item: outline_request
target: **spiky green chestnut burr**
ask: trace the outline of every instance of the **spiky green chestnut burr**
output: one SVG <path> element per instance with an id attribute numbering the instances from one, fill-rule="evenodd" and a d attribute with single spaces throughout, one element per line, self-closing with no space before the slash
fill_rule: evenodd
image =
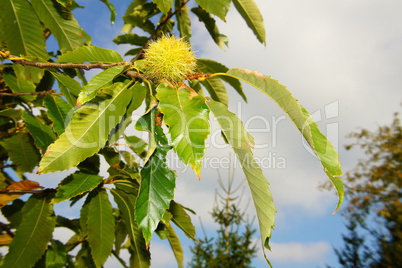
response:
<path id="1" fill-rule="evenodd" d="M 160 81 L 161 79 L 165 79 L 173 83 L 178 83 L 185 79 L 187 75 L 193 72 L 196 66 L 196 58 L 190 44 L 182 39 L 184 38 L 177 39 L 173 36 L 167 36 L 163 35 L 161 38 L 151 43 L 145 52 L 144 57 L 145 62 L 144 65 L 144 74 L 154 81 Z"/>

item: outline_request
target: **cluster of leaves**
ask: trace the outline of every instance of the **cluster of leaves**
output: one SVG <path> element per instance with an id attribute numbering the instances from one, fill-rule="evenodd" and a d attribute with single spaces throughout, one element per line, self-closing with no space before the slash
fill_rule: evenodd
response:
<path id="1" fill-rule="evenodd" d="M 235 114 L 228 111 L 228 98 L 223 81 L 228 82 L 245 99 L 239 80 L 247 82 L 274 100 L 292 120 L 316 153 L 329 179 L 334 183 L 339 195 L 338 208 L 344 197 L 337 154 L 307 112 L 284 86 L 268 76 L 242 69 L 230 69 L 212 60 L 197 60 L 198 72 L 189 76 L 189 83 L 172 84 L 168 81 L 149 81 L 141 71 L 141 59 L 150 42 L 163 34 L 177 33 L 188 40 L 191 36 L 189 5 L 195 6 L 190 10 L 202 21 L 215 42 L 221 46 L 226 43 L 226 37 L 219 33 L 213 15 L 224 20 L 232 2 L 260 41 L 266 42 L 261 14 L 252 0 L 189 1 L 179 0 L 134 0 L 127 9 L 123 31 L 128 33 L 115 38 L 115 43 L 129 43 L 138 47 L 126 54 L 135 56 L 131 62 L 125 62 L 118 52 L 90 45 L 91 39 L 79 26 L 70 10 L 80 7 L 75 1 L 49 0 L 4 0 L 0 6 L 0 40 L 4 62 L 1 66 L 0 88 L 1 106 L 0 116 L 1 198 L 2 212 L 9 222 L 2 224 L 1 243 L 9 247 L 8 253 L 3 260 L 4 267 L 26 267 L 55 265 L 77 267 L 101 267 L 112 253 L 126 267 L 118 252 L 124 248 L 130 252 L 130 267 L 150 267 L 149 245 L 154 232 L 162 239 L 168 239 L 180 267 L 183 265 L 183 252 L 173 224 L 193 240 L 195 232 L 186 208 L 173 201 L 176 175 L 166 164 L 167 153 L 172 148 L 182 162 L 191 166 L 199 177 L 201 164 L 205 149 L 205 140 L 210 132 L 210 111 L 219 123 L 225 141 L 232 146 L 246 176 L 257 213 L 262 243 L 267 247 L 274 221 L 275 209 L 267 180 L 253 158 L 253 140 Z M 38 174 L 69 170 L 71 174 L 64 178 L 55 189 L 42 189 L 38 183 L 27 179 L 27 174 L 37 169 Z M 73 205 L 83 202 L 78 219 L 67 219 L 53 210 L 53 204 L 68 201 Z M 53 230 L 59 227 L 69 228 L 75 233 L 66 244 L 52 238 Z M 51 35 L 58 41 L 58 52 L 49 54 L 44 41 Z M 125 134 L 126 127 L 131 126 L 148 134 L 147 142 L 137 136 Z M 99 68 L 105 69 L 87 82 L 83 70 Z M 139 120 L 132 122 L 132 113 L 145 103 L 145 112 Z M 101 158 L 106 161 L 108 177 L 99 175 Z M 109 1 L 101 0 L 110 8 L 112 22 L 115 16 L 114 9 Z M 139 36 L 131 31 L 141 28 L 149 36 Z M 26 202 L 17 198 L 26 193 L 33 193 Z M 202 86 L 208 91 L 210 97 L 204 97 Z M 75 257 L 72 251 L 78 247 Z M 123 142 L 126 149 L 120 149 Z"/>
<path id="2" fill-rule="evenodd" d="M 377 131 L 372 132 L 364 129 L 349 136 L 357 141 L 345 148 L 350 149 L 356 147 L 362 148 L 369 159 L 360 160 L 355 170 L 347 174 L 345 181 L 345 192 L 349 202 L 342 214 L 347 220 L 348 233 L 343 236 L 344 248 L 334 250 L 342 267 L 398 267 L 402 261 L 402 164 L 402 125 L 396 113 L 393 123 L 388 126 L 380 126 Z"/>
<path id="3" fill-rule="evenodd" d="M 219 224 L 219 228 L 217 231 L 217 238 L 209 237 L 204 233 L 204 238 L 200 238 L 191 249 L 193 256 L 189 266 L 193 268 L 210 267 L 237 267 L 242 268 L 251 267 L 252 258 L 256 256 L 257 246 L 254 241 L 253 236 L 256 231 L 252 226 L 252 222 L 247 219 L 244 211 L 240 208 L 240 204 L 243 203 L 243 195 L 233 195 L 240 190 L 241 183 L 237 188 L 233 189 L 233 177 L 229 176 L 226 188 L 220 179 L 219 182 L 221 189 L 225 195 L 218 193 L 216 195 L 215 204 L 212 212 L 212 216 L 215 222 Z"/>

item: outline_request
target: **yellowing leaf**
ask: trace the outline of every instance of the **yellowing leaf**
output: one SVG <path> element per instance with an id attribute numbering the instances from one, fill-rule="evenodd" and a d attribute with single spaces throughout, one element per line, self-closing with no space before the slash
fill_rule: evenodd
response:
<path id="1" fill-rule="evenodd" d="M 11 242 L 13 238 L 10 235 L 6 234 L 0 234 L 0 245 L 7 245 Z"/>
<path id="2" fill-rule="evenodd" d="M 26 180 L 22 180 L 24 181 L 15 182 L 7 187 L 6 189 L 1 191 L 7 192 L 18 191 L 30 190 L 41 189 L 44 188 L 38 184 L 40 183 L 34 181 Z M 0 190 L 0 208 L 4 206 L 10 202 L 18 198 L 24 194 L 2 194 Z"/>

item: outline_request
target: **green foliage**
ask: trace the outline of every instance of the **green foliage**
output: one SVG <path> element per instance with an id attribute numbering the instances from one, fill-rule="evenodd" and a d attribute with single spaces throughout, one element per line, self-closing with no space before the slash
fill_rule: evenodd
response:
<path id="1" fill-rule="evenodd" d="M 261 43 L 265 44 L 265 29 L 263 21 L 263 18 L 257 6 L 253 0 L 233 0 L 233 4 L 244 19 L 249 27 L 253 32 L 257 38 Z"/>
<path id="2" fill-rule="evenodd" d="M 103 178 L 99 176 L 90 174 L 80 173 L 75 173 L 65 178 L 60 184 L 57 192 L 52 202 L 57 203 L 65 201 L 82 194 L 96 187 L 101 183 Z"/>
<path id="3" fill-rule="evenodd" d="M 51 197 L 38 197 L 34 195 L 29 198 L 29 199 L 24 206 L 22 212 L 23 216 L 21 224 L 19 226 L 15 236 L 10 244 L 9 251 L 4 260 L 3 267 L 32 267 L 45 251 L 48 243 L 52 235 L 55 224 L 55 218 L 53 214 L 53 208 L 50 203 Z"/>
<path id="4" fill-rule="evenodd" d="M 119 82 L 112 86 L 104 89 L 106 97 L 104 100 L 103 98 L 97 103 L 88 103 L 81 106 L 76 110 L 64 133 L 60 136 L 58 140 L 50 146 L 41 161 L 38 172 L 43 173 L 66 170 L 77 165 L 97 152 L 104 146 L 110 133 L 120 121 L 126 110 L 126 108 L 131 98 L 131 93 L 128 89 L 132 82 L 123 83 Z"/>
<path id="5" fill-rule="evenodd" d="M 5 37 L 4 42 L 6 40 L 7 48 L 13 55 L 22 55 L 38 57 L 45 59 L 47 59 L 48 55 L 46 51 L 45 40 L 42 31 L 42 27 L 33 7 L 25 0 L 4 0 L 0 7 L 1 24 Z"/>
<path id="6" fill-rule="evenodd" d="M 335 250 L 339 263 L 343 267 L 398 267 L 402 260 L 402 191 L 402 146 L 402 125 L 399 117 L 396 113 L 393 123 L 388 126 L 380 126 L 377 130 L 372 132 L 365 129 L 351 134 L 350 137 L 356 140 L 350 145 L 346 145 L 347 150 L 357 147 L 363 150 L 368 158 L 360 160 L 355 169 L 347 174 L 345 181 L 345 193 L 349 201 L 342 214 L 347 222 L 348 233 L 343 236 L 344 247 Z M 325 186 L 329 188 L 330 184 Z"/>
<path id="7" fill-rule="evenodd" d="M 3 214 L 9 222 L 2 225 L 3 246 L 9 247 L 4 260 L 3 267 L 101 267 L 112 254 L 125 267 L 151 267 L 150 247 L 155 232 L 160 239 L 167 239 L 180 268 L 184 266 L 184 255 L 177 231 L 182 232 L 190 239 L 195 239 L 196 233 L 189 214 L 194 212 L 174 200 L 176 173 L 166 164 L 170 148 L 183 163 L 192 167 L 199 179 L 206 146 L 206 140 L 210 133 L 210 111 L 216 119 L 226 142 L 232 147 L 243 169 L 256 208 L 262 244 L 268 249 L 276 211 L 266 178 L 253 156 L 254 141 L 235 114 L 228 111 L 229 101 L 226 84 L 230 85 L 246 101 L 240 80 L 249 83 L 273 99 L 295 123 L 319 158 L 327 175 L 338 191 L 340 207 L 343 195 L 338 156 L 305 109 L 297 101 L 286 88 L 267 76 L 241 69 L 230 69 L 215 60 L 199 59 L 194 73 L 194 57 L 180 57 L 180 64 L 191 64 L 190 68 L 180 68 L 180 73 L 165 59 L 176 59 L 179 53 L 173 49 L 162 49 L 157 51 L 158 64 L 147 70 L 145 55 L 150 44 L 155 40 L 176 42 L 174 35 L 178 34 L 185 41 L 191 40 L 193 18 L 200 20 L 215 43 L 222 48 L 228 45 L 228 38 L 218 30 L 215 17 L 225 21 L 231 2 L 261 43 L 265 45 L 265 29 L 260 11 L 252 0 L 223 0 L 215 1 L 195 0 L 134 0 L 128 5 L 121 35 L 110 39 L 119 44 L 131 44 L 132 48 L 126 54 L 134 57 L 127 63 L 117 51 L 90 45 L 90 36 L 83 31 L 71 11 L 76 8 L 83 8 L 74 1 L 54 0 L 4 0 L 0 6 L 0 156 L 0 202 Z M 55 189 L 43 189 L 37 182 L 26 180 L 26 173 L 37 172 L 38 176 L 44 173 L 66 171 L 70 174 L 60 173 L 53 178 L 61 180 Z M 53 203 L 67 202 L 80 207 L 80 216 L 74 220 L 63 217 L 61 212 L 53 210 Z M 61 227 L 67 228 L 75 232 L 67 243 L 63 243 L 52 238 L 53 230 Z M 110 23 L 114 22 L 117 11 L 109 0 L 101 0 L 110 11 Z M 128 132 L 133 125 L 149 137 L 143 139 Z M 88 81 L 84 71 L 95 68 L 103 69 Z M 254 231 L 247 229 L 246 240 L 231 240 L 249 247 L 248 241 Z M 131 114 L 143 107 L 142 115 L 137 121 Z M 47 48 L 49 35 L 58 43 Z M 25 194 L 32 194 L 26 202 L 16 198 Z M 123 260 L 120 256 L 123 250 L 129 253 L 129 260 Z M 191 54 L 190 44 L 180 41 Z M 151 74 L 155 72 L 161 74 L 155 79 Z M 203 86 L 210 96 L 203 96 Z M 250 257 L 255 251 L 245 251 Z M 233 250 L 239 255 L 241 247 Z"/>
<path id="8" fill-rule="evenodd" d="M 150 112 L 148 119 L 147 126 L 150 126 L 149 131 L 154 133 L 156 147 L 153 153 L 141 171 L 141 185 L 136 204 L 136 219 L 143 232 L 146 242 L 148 245 L 153 233 L 157 227 L 158 223 L 160 222 L 174 195 L 175 182 L 176 176 L 174 172 L 167 167 L 166 162 L 166 157 L 169 150 L 170 149 L 167 143 L 167 139 L 164 134 L 162 128 L 156 124 L 156 118 L 155 110 Z"/>
<path id="9" fill-rule="evenodd" d="M 88 207 L 87 226 L 88 242 L 91 249 L 91 254 L 96 267 L 101 267 L 111 253 L 114 240 L 114 233 L 115 223 L 112 206 L 107 195 L 106 190 L 97 188 L 92 191 L 93 195 L 87 196 L 90 198 Z"/>
<path id="10" fill-rule="evenodd" d="M 201 170 L 201 159 L 203 158 L 205 147 L 205 140 L 210 133 L 209 118 L 209 110 L 205 102 L 205 98 L 186 88 L 173 89 L 172 87 L 160 84 L 157 89 L 157 97 L 160 102 L 158 107 L 164 115 L 163 120 L 169 127 L 169 133 L 171 136 L 171 144 L 181 160 L 186 164 L 190 164 L 198 176 Z"/>
<path id="11" fill-rule="evenodd" d="M 67 8 L 63 6 L 56 1 L 48 0 L 31 0 L 33 6 L 34 6 L 38 16 L 46 26 L 47 26 L 58 42 L 60 51 L 63 53 L 67 52 L 82 46 L 83 42 L 81 35 L 81 31 L 78 23 Z"/>

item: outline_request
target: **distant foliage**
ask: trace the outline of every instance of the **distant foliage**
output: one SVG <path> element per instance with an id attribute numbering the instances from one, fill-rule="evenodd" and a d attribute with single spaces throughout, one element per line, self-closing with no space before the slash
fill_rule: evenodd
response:
<path id="1" fill-rule="evenodd" d="M 354 170 L 347 174 L 345 184 L 345 190 L 349 203 L 342 214 L 347 221 L 348 234 L 343 235 L 344 247 L 335 250 L 339 264 L 343 267 L 399 267 L 402 262 L 402 145 L 402 125 L 399 117 L 396 113 L 393 123 L 388 126 L 382 126 L 373 132 L 364 129 L 349 136 L 357 141 L 347 147 L 347 149 L 358 147 L 366 152 L 367 158 L 360 161 Z"/>
<path id="2" fill-rule="evenodd" d="M 306 111 L 283 85 L 268 76 L 243 69 L 231 69 L 211 59 L 195 59 L 191 47 L 192 21 L 199 20 L 219 47 L 228 46 L 228 38 L 218 30 L 216 19 L 224 20 L 232 3 L 260 42 L 265 45 L 265 31 L 261 13 L 253 0 L 152 0 L 134 0 L 128 5 L 121 34 L 112 40 L 117 44 L 129 44 L 133 47 L 124 56 L 132 56 L 130 61 L 124 61 L 119 52 L 91 45 L 91 38 L 74 17 L 72 10 L 83 7 L 73 0 L 2 0 L 0 7 L 0 159 L 1 163 L 0 184 L 0 206 L 8 222 L 1 224 L 0 243 L 9 249 L 2 262 L 4 267 L 64 267 L 101 267 L 111 254 L 125 267 L 147 267 L 151 266 L 150 243 L 155 233 L 161 238 L 169 241 L 179 266 L 183 268 L 183 251 L 175 229 L 179 229 L 191 239 L 195 238 L 195 229 L 188 214 L 190 210 L 173 200 L 177 174 L 167 166 L 166 157 L 171 149 L 183 163 L 192 167 L 199 178 L 205 150 L 205 140 L 211 134 L 210 119 L 215 116 L 225 141 L 232 146 L 245 174 L 256 210 L 262 244 L 268 249 L 276 211 L 267 181 L 253 157 L 254 141 L 237 116 L 228 110 L 228 97 L 225 82 L 234 88 L 241 97 L 246 100 L 240 80 L 252 85 L 277 103 L 291 119 L 315 152 L 326 174 L 336 187 L 339 196 L 338 209 L 342 202 L 343 191 L 338 155 Z M 27 179 L 27 174 L 35 172 L 40 174 L 69 171 L 55 189 L 45 189 L 37 182 Z M 80 200 L 80 218 L 70 219 L 62 216 L 63 211 L 54 211 L 53 205 L 64 201 L 76 206 Z M 53 231 L 61 226 L 72 230 L 75 234 L 64 244 L 53 238 Z M 163 48 L 169 47 L 166 42 L 177 42 L 188 53 L 185 57 L 175 49 L 150 49 L 157 44 Z M 116 19 L 115 7 L 107 0 L 101 0 L 110 11 L 110 24 Z M 144 139 L 126 132 L 133 127 L 148 137 Z M 100 69 L 100 73 L 87 80 L 85 70 Z M 131 115 L 143 105 L 145 109 L 136 122 Z M 57 47 L 47 47 L 47 40 L 51 35 L 57 42 Z M 121 249 L 130 252 L 129 261 L 120 259 Z M 88 16 L 95 16 L 90 7 L 86 7 Z M 100 175 L 101 168 L 109 173 L 106 177 Z M 18 198 L 24 195 L 30 196 L 26 202 Z"/>
<path id="3" fill-rule="evenodd" d="M 257 248 L 253 236 L 256 231 L 252 226 L 252 222 L 248 219 L 246 214 L 240 207 L 241 203 L 245 203 L 241 195 L 234 195 L 241 188 L 233 189 L 233 178 L 229 177 L 226 188 L 220 179 L 221 190 L 216 194 L 216 198 L 212 213 L 211 213 L 214 220 L 219 226 L 215 237 L 208 237 L 205 233 L 203 238 L 198 238 L 199 241 L 195 241 L 191 249 L 193 255 L 189 267 L 195 268 L 210 267 L 235 267 L 242 268 L 251 267 L 252 259 L 256 256 Z"/>

